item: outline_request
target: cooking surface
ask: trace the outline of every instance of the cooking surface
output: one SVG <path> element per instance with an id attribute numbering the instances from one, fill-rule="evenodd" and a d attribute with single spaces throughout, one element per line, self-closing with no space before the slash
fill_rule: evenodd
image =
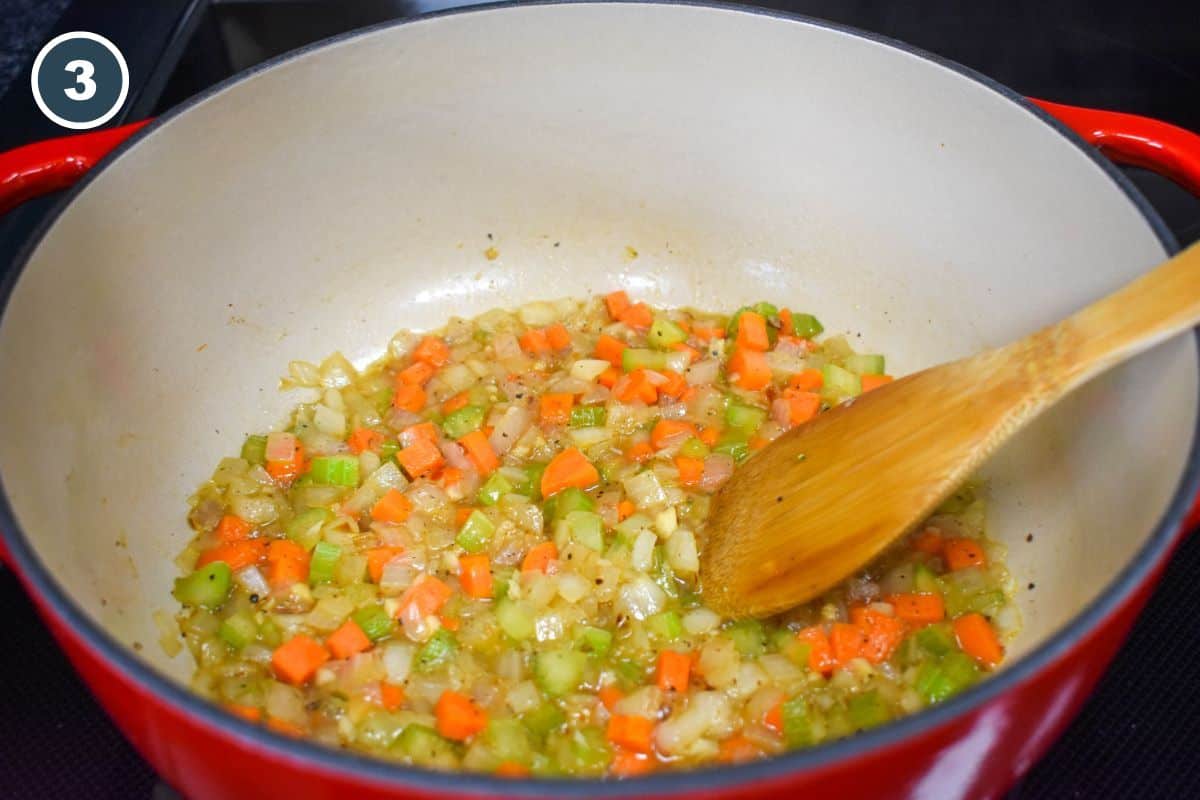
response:
<path id="1" fill-rule="evenodd" d="M 1135 18 L 1131 10 L 1105 15 L 1079 2 L 1051 13 L 1032 3 L 976 3 L 965 18 L 948 2 L 928 3 L 920 17 L 862 2 L 800 2 L 774 5 L 884 33 L 968 64 L 1020 91 L 1052 99 L 1152 114 L 1200 131 L 1200 54 L 1195 49 L 1197 23 L 1169 7 Z M 36 22 L 14 23 L 31 4 L 0 2 L 0 53 L 24 52 L 12 92 L 0 100 L 0 149 L 61 132 L 37 114 L 28 95 L 28 65 L 40 44 L 58 32 L 81 29 L 105 33 L 123 49 L 133 78 L 127 120 L 162 111 L 232 72 L 283 51 L 336 32 L 442 4 L 355 2 L 351 8 L 319 2 L 156 3 L 73 3 L 55 27 L 23 42 L 9 34 Z M 1188 677 L 1194 657 L 1200 654 L 1200 628 L 1189 617 L 1191 586 L 1186 577 L 1200 571 L 1200 544 L 1194 539 L 1181 548 L 1151 606 L 1095 698 L 1063 740 L 1012 796 L 1017 797 L 1111 797 L 1200 795 L 1200 772 L 1188 756 L 1199 729 L 1200 690 Z M 62 659 L 9 574 L 0 572 L 0 605 L 9 621 L 4 639 L 9 655 L 0 669 L 0 769 L 9 796 L 147 797 L 168 793 L 110 725 Z M 1133 175 L 1182 242 L 1200 238 L 1200 203 L 1155 176 Z M 0 264 L 5 264 L 48 205 L 44 200 L 0 222 Z M 0 92 L 7 74 L 0 58 Z"/>

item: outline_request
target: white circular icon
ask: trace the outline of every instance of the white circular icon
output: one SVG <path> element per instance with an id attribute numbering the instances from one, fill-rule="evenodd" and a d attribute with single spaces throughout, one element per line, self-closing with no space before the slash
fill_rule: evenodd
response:
<path id="1" fill-rule="evenodd" d="M 35 103 L 45 116 L 60 126 L 75 130 L 86 130 L 100 126 L 112 119 L 124 105 L 129 90 L 129 71 L 123 55 L 111 41 L 98 34 L 85 31 L 75 31 L 59 35 L 47 43 L 38 54 L 33 64 L 31 86 Z"/>

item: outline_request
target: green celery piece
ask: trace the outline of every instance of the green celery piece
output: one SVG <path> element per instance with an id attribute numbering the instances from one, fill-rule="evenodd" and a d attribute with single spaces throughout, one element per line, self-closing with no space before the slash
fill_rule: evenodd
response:
<path id="1" fill-rule="evenodd" d="M 243 444 L 241 451 L 241 458 L 245 460 L 252 465 L 260 465 L 265 463 L 265 451 L 267 443 L 267 437 L 264 435 L 251 435 L 246 438 Z"/>
<path id="2" fill-rule="evenodd" d="M 777 650 L 796 666 L 807 668 L 811 648 L 810 644 L 800 640 L 794 632 L 785 628 L 775 632 L 772 637 Z"/>
<path id="3" fill-rule="evenodd" d="M 452 658 L 457 648 L 457 642 L 452 633 L 444 628 L 440 628 L 417 652 L 416 665 L 419 672 L 430 672 L 440 667 Z"/>
<path id="4" fill-rule="evenodd" d="M 367 713 L 357 727 L 355 738 L 358 743 L 374 750 L 386 750 L 395 744 L 400 737 L 404 728 L 403 719 L 400 715 L 380 710 L 374 710 Z"/>
<path id="5" fill-rule="evenodd" d="M 552 702 L 546 702 L 521 716 L 521 720 L 525 727 L 538 737 L 543 739 L 549 734 L 561 728 L 566 723 L 567 718 L 563 711 Z"/>
<path id="6" fill-rule="evenodd" d="M 385 440 L 380 447 L 380 454 L 381 461 L 385 462 L 394 459 L 395 454 L 400 450 L 400 442 L 396 440 Z"/>
<path id="7" fill-rule="evenodd" d="M 885 359 L 883 355 L 867 354 L 853 354 L 843 359 L 843 364 L 846 369 L 859 375 L 885 375 Z"/>
<path id="8" fill-rule="evenodd" d="M 976 682 L 982 673 L 978 666 L 971 657 L 959 650 L 955 650 L 941 658 L 941 669 L 956 693 L 968 687 Z"/>
<path id="9" fill-rule="evenodd" d="M 535 501 L 541 499 L 541 492 L 540 487 L 542 476 L 546 468 L 546 463 L 536 462 L 525 465 L 526 480 L 514 487 L 513 492 L 519 494 L 526 496 Z"/>
<path id="10" fill-rule="evenodd" d="M 861 380 L 858 375 L 834 364 L 827 364 L 822 367 L 823 381 L 822 394 L 835 397 L 853 397 L 861 394 Z"/>
<path id="11" fill-rule="evenodd" d="M 332 582 L 335 568 L 341 556 L 341 547 L 322 540 L 316 544 L 312 552 L 310 561 L 309 582 L 312 584 Z"/>
<path id="12" fill-rule="evenodd" d="M 531 608 L 524 602 L 505 597 L 497 601 L 495 610 L 498 624 L 505 634 L 517 641 L 525 641 L 533 638 L 536 632 L 536 626 L 534 614 Z"/>
<path id="13" fill-rule="evenodd" d="M 310 469 L 308 473 L 316 484 L 356 487 L 359 482 L 359 459 L 353 455 L 318 456 L 312 459 Z"/>
<path id="14" fill-rule="evenodd" d="M 914 635 L 915 640 L 921 649 L 932 656 L 941 657 L 957 649 L 956 640 L 951 627 L 948 623 L 935 623 L 920 629 Z"/>
<path id="15" fill-rule="evenodd" d="M 589 626 L 584 626 L 579 630 L 577 641 L 582 648 L 601 658 L 608 653 L 612 645 L 613 635 L 610 631 L 601 628 Z"/>
<path id="16" fill-rule="evenodd" d="M 930 660 L 921 665 L 917 675 L 914 688 L 928 703 L 934 703 L 942 701 L 954 693 L 954 685 L 942 670 L 939 662 Z"/>
<path id="17" fill-rule="evenodd" d="M 573 730 L 567 734 L 568 742 L 566 764 L 570 774 L 596 774 L 606 770 L 612 759 L 611 749 L 606 740 L 603 730 L 597 727 L 590 727 Z"/>
<path id="18" fill-rule="evenodd" d="M 804 698 L 798 696 L 783 703 L 781 710 L 782 715 L 784 739 L 789 747 L 795 748 L 809 745 L 813 743 L 813 736 L 807 703 Z"/>
<path id="19" fill-rule="evenodd" d="M 713 452 L 726 454 L 734 458 L 739 463 L 745 460 L 748 456 L 750 451 L 747 439 L 736 432 L 727 432 L 721 436 L 717 444 L 713 449 Z"/>
<path id="20" fill-rule="evenodd" d="M 705 458 L 710 452 L 708 446 L 704 444 L 701 440 L 695 437 L 690 437 L 679 448 L 678 455 L 690 458 Z"/>
<path id="21" fill-rule="evenodd" d="M 385 416 L 392 406 L 392 401 L 394 394 L 394 390 L 389 388 L 382 388 L 371 395 L 370 400 L 371 405 L 381 416 Z"/>
<path id="22" fill-rule="evenodd" d="M 560 768 L 550 757 L 543 753 L 539 752 L 535 752 L 531 755 L 529 766 L 532 775 L 539 778 L 554 777 L 566 777 Z"/>
<path id="23" fill-rule="evenodd" d="M 448 769 L 458 766 L 458 759 L 454 744 L 440 736 L 435 730 L 424 725 L 413 723 L 406 726 L 396 741 L 395 748 L 421 766 Z"/>
<path id="24" fill-rule="evenodd" d="M 848 699 L 848 712 L 851 723 L 858 729 L 866 729 L 878 726 L 890 720 L 892 715 L 886 704 L 875 689 L 871 691 L 855 694 Z"/>
<path id="25" fill-rule="evenodd" d="M 478 491 L 477 498 L 482 505 L 489 506 L 495 505 L 503 495 L 513 492 L 514 486 L 498 471 L 491 474 Z"/>
<path id="26" fill-rule="evenodd" d="M 650 327 L 647 339 L 651 346 L 660 350 L 669 350 L 671 346 L 686 341 L 687 333 L 678 325 L 671 321 L 664 318 L 657 318 Z"/>
<path id="27" fill-rule="evenodd" d="M 192 606 L 201 606 L 212 610 L 220 607 L 228 597 L 232 587 L 232 571 L 227 563 L 220 561 L 216 561 L 198 569 L 186 576 L 176 579 L 174 583 L 173 596 L 182 604 Z"/>
<path id="28" fill-rule="evenodd" d="M 574 428 L 593 427 L 600 427 L 606 424 L 607 413 L 605 405 L 598 405 L 577 406 L 572 408 L 570 416 L 570 427 Z"/>
<path id="29" fill-rule="evenodd" d="M 597 552 L 603 552 L 604 546 L 602 518 L 597 513 L 590 511 L 572 511 L 566 515 L 565 522 L 571 538 L 575 540 Z"/>
<path id="30" fill-rule="evenodd" d="M 627 690 L 640 685 L 644 682 L 646 670 L 641 664 L 629 659 L 622 659 L 615 664 L 615 669 L 619 683 L 621 684 L 622 688 Z"/>
<path id="31" fill-rule="evenodd" d="M 644 348 L 626 348 L 622 353 L 622 367 L 625 372 L 630 372 L 640 369 L 647 369 L 655 371 L 661 371 L 667 369 L 667 354 L 663 352 Z"/>
<path id="32" fill-rule="evenodd" d="M 580 685 L 587 662 L 586 654 L 568 649 L 561 649 L 541 652 L 536 655 L 534 669 L 535 682 L 542 691 L 552 696 L 561 696 L 574 691 Z"/>
<path id="33" fill-rule="evenodd" d="M 577 511 L 596 511 L 596 503 L 587 493 L 577 487 L 568 487 L 546 500 L 543 506 L 543 515 L 549 522 L 554 523 L 565 520 L 570 513 Z"/>
<path id="34" fill-rule="evenodd" d="M 312 550 L 321 539 L 321 529 L 324 524 L 333 518 L 332 512 L 325 508 L 310 508 L 299 513 L 285 524 L 285 530 L 287 537 L 308 550 Z"/>
<path id="35" fill-rule="evenodd" d="M 748 437 L 752 434 L 765 422 L 767 415 L 766 410 L 759 408 L 742 404 L 736 401 L 730 401 L 726 408 L 724 418 L 728 427 L 743 433 Z"/>
<path id="36" fill-rule="evenodd" d="M 468 405 L 449 413 L 442 422 L 442 428 L 446 436 L 456 440 L 482 427 L 486 412 L 482 406 Z"/>
<path id="37" fill-rule="evenodd" d="M 732 639 L 738 652 L 745 658 L 755 658 L 765 653 L 766 647 L 766 635 L 762 624 L 759 620 L 751 619 L 743 619 L 731 623 L 724 632 Z"/>
<path id="38" fill-rule="evenodd" d="M 259 637 L 264 645 L 271 648 L 278 647 L 282 642 L 282 632 L 274 620 L 269 617 L 259 626 Z"/>
<path id="39" fill-rule="evenodd" d="M 258 631 L 258 627 L 250 613 L 241 611 L 223 620 L 218 630 L 219 637 L 232 648 L 239 650 L 256 639 Z"/>
<path id="40" fill-rule="evenodd" d="M 483 734 L 483 742 L 491 753 L 500 761 L 511 761 L 527 765 L 533 756 L 533 744 L 529 730 L 520 720 L 513 718 L 490 720 Z"/>
<path id="41" fill-rule="evenodd" d="M 658 639 L 665 642 L 675 641 L 681 637 L 684 631 L 681 617 L 677 611 L 669 610 L 650 616 L 646 621 L 647 627 L 651 634 Z"/>
<path id="42" fill-rule="evenodd" d="M 477 553 L 483 550 L 487 545 L 495 531 L 495 525 L 488 517 L 479 510 L 474 510 L 463 524 L 455 540 L 457 544 L 469 553 Z"/>
<path id="43" fill-rule="evenodd" d="M 374 604 L 357 610 L 350 616 L 372 642 L 378 641 L 390 635 L 395 630 L 395 624 L 382 605 Z"/>
<path id="44" fill-rule="evenodd" d="M 941 593 L 941 586 L 936 575 L 929 567 L 919 562 L 914 565 L 913 570 L 914 589 L 915 593 L 936 594 Z"/>
<path id="45" fill-rule="evenodd" d="M 811 339 L 822 333 L 824 330 L 823 326 L 815 316 L 805 313 L 793 313 L 792 317 L 793 321 L 793 328 L 795 335 L 802 338 Z"/>

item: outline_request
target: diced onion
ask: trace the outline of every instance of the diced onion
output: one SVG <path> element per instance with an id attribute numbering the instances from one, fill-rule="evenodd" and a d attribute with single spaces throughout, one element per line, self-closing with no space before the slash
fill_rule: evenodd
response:
<path id="1" fill-rule="evenodd" d="M 721 618 L 717 613 L 702 607 L 690 611 L 683 616 L 682 623 L 685 631 L 692 635 L 707 633 L 717 628 L 720 624 Z"/>
<path id="2" fill-rule="evenodd" d="M 261 598 L 266 598 L 270 592 L 270 588 L 261 572 L 257 566 L 249 566 L 235 573 L 234 578 L 249 594 L 256 594 Z"/>
<path id="3" fill-rule="evenodd" d="M 720 373 L 721 363 L 715 359 L 707 359 L 690 365 L 685 371 L 685 378 L 690 385 L 695 386 L 715 383 Z"/>
<path id="4" fill-rule="evenodd" d="M 643 620 L 662 610 L 666 601 L 666 596 L 662 589 L 650 578 L 642 576 L 621 587 L 619 591 L 619 603 L 622 608 L 637 620 Z"/>
<path id="5" fill-rule="evenodd" d="M 570 369 L 570 375 L 575 378 L 589 382 L 593 381 L 607 369 L 611 366 L 608 361 L 599 359 L 582 359 L 574 362 Z"/>
<path id="6" fill-rule="evenodd" d="M 346 435 L 346 419 L 344 413 L 333 409 L 323 404 L 317 404 L 314 409 L 313 418 L 314 425 L 323 433 L 341 438 Z"/>
<path id="7" fill-rule="evenodd" d="M 650 470 L 625 479 L 622 483 L 628 498 L 639 508 L 649 508 L 664 504 L 667 498 L 658 477 Z"/>
<path id="8" fill-rule="evenodd" d="M 699 562 L 697 547 L 694 534 L 691 530 L 680 528 L 667 541 L 665 547 L 667 559 L 672 569 L 679 573 L 689 574 L 698 572 Z"/>
<path id="9" fill-rule="evenodd" d="M 636 570 L 646 572 L 651 568 L 653 561 L 653 553 L 657 538 L 655 534 L 648 530 L 644 530 L 635 538 L 631 553 L 631 566 Z"/>
<path id="10" fill-rule="evenodd" d="M 407 679 L 411 671 L 414 652 L 414 648 L 411 644 L 400 642 L 389 644 L 383 648 L 383 663 L 389 682 L 396 684 L 403 684 Z"/>

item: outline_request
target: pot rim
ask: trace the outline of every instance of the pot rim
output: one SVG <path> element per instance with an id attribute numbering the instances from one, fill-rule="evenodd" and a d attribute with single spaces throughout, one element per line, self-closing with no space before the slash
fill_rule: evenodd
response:
<path id="1" fill-rule="evenodd" d="M 344 779 L 369 783 L 386 789 L 554 798 L 573 797 L 640 797 L 650 794 L 703 793 L 822 769 L 909 741 L 975 712 L 1064 657 L 1118 609 L 1153 575 L 1170 551 L 1193 498 L 1200 488 L 1200 417 L 1198 413 L 1188 459 L 1167 508 L 1145 543 L 1096 599 L 1038 647 L 984 681 L 945 702 L 855 736 L 745 764 L 705 767 L 677 773 L 659 773 L 619 781 L 588 779 L 511 779 L 470 772 L 438 772 L 389 762 L 280 735 L 228 713 L 166 677 L 88 618 L 37 556 L 16 519 L 0 472 L 0 534 L 23 582 L 72 634 L 113 672 L 219 734 L 267 754 Z M 241 71 L 170 109 L 116 148 L 59 198 L 22 248 L 0 287 L 0 323 L 18 280 L 41 241 L 70 203 L 105 169 L 158 128 L 212 96 L 259 73 L 322 48 L 392 28 L 443 17 L 513 8 L 567 5 L 612 5 L 683 6 L 768 17 L 830 30 L 893 48 L 954 72 L 989 89 L 1058 131 L 1109 177 L 1139 211 L 1169 255 L 1179 251 L 1178 243 L 1155 209 L 1123 173 L 1059 121 L 1006 86 L 963 65 L 889 37 L 813 17 L 710 0 L 503 0 L 389 21 L 339 34 L 288 52 Z M 1200 330 L 1193 332 L 1200 347 Z"/>

